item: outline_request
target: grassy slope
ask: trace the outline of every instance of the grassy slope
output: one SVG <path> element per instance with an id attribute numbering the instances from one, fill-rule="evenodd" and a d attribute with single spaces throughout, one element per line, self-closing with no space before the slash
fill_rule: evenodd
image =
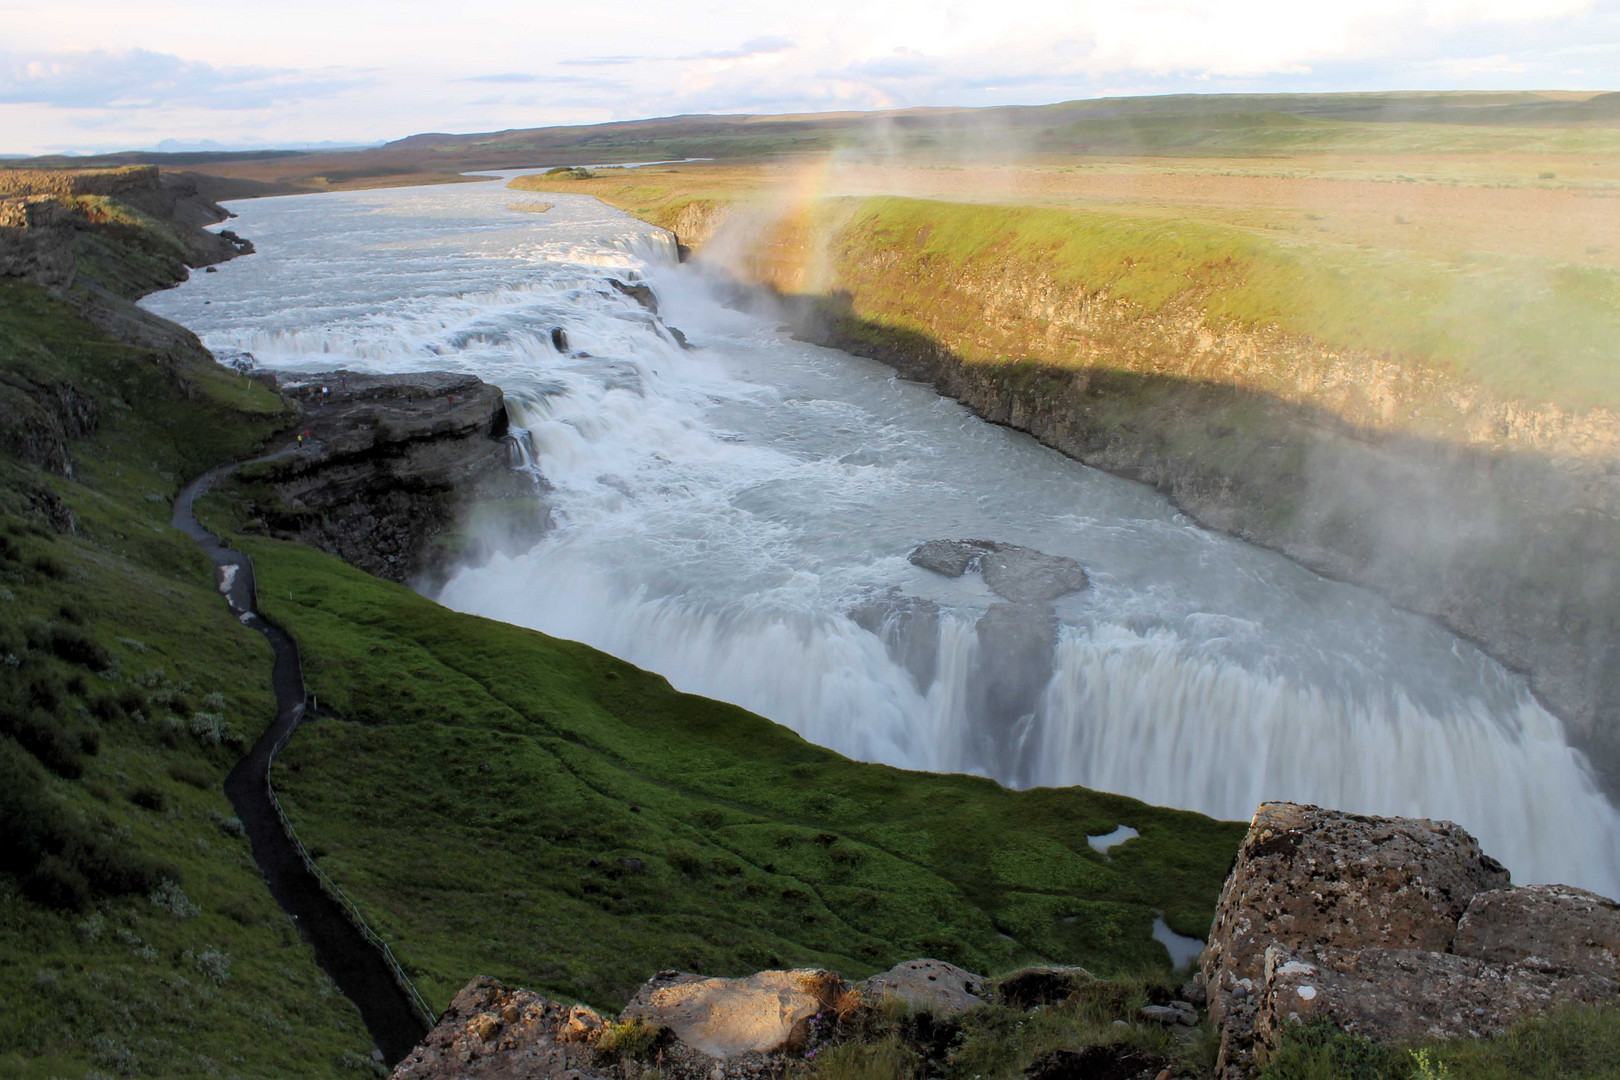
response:
<path id="1" fill-rule="evenodd" d="M 1166 966 L 1165 953 L 1149 936 L 1156 906 L 1182 932 L 1202 935 L 1242 827 L 1081 789 L 1012 792 L 980 778 L 920 774 L 849 761 L 739 708 L 676 692 L 661 678 L 578 644 L 448 611 L 412 593 L 290 544 L 244 540 L 257 562 L 264 610 L 299 638 L 312 691 L 348 721 L 325 720 L 302 729 L 283 756 L 276 781 L 305 840 L 323 851 L 322 864 L 360 901 L 441 1007 L 472 973 L 485 972 L 561 996 L 617 1005 L 650 973 L 672 966 L 730 975 L 782 964 L 827 965 L 856 977 L 922 953 L 986 971 L 1041 957 L 1122 971 Z M 1143 834 L 1107 860 L 1093 853 L 1085 840 L 1125 822 Z M 625 871 L 620 859 L 642 859 L 644 870 Z"/>
<path id="2" fill-rule="evenodd" d="M 99 890 L 76 912 L 24 900 L 18 876 L 0 875 L 0 1077 L 40 1077 L 99 1073 L 174 1077 L 355 1075 L 339 1063 L 358 1062 L 371 1046 L 356 1013 L 332 986 L 266 891 L 220 787 L 241 746 L 191 734 L 197 712 L 218 714 L 229 735 L 252 737 L 273 713 L 266 644 L 230 617 L 212 586 L 212 570 L 190 540 L 168 527 L 169 502 L 183 478 L 252 449 L 282 422 L 280 401 L 265 390 L 212 366 L 188 368 L 189 401 L 150 354 L 108 339 L 61 301 L 30 284 L 0 282 L 0 372 L 47 386 L 70 384 L 102 405 L 100 430 L 72 447 L 76 480 L 50 475 L 0 454 L 0 703 L 11 731 L 20 717 L 88 739 L 97 751 L 55 761 L 54 774 L 7 736 L 0 736 L 0 763 L 6 767 L 4 869 L 26 871 L 29 856 L 17 849 L 33 820 L 107 843 L 135 864 L 177 879 L 189 903 L 158 907 L 141 891 Z M 43 639 L 65 633 L 90 639 L 89 666 L 63 659 Z M 77 534 L 59 534 L 35 510 L 54 496 L 73 510 Z"/>

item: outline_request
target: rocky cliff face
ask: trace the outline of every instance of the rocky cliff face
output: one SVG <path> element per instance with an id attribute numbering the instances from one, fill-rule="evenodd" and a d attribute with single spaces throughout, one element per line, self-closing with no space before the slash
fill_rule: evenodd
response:
<path id="1" fill-rule="evenodd" d="M 303 409 L 296 452 L 258 467 L 256 505 L 264 530 L 336 555 L 362 570 L 396 581 L 431 579 L 452 558 L 473 559 L 503 545 L 530 545 L 549 526 L 549 514 L 538 496 L 537 477 L 513 470 L 514 454 L 502 391 L 472 376 L 437 372 L 379 376 L 337 371 L 283 379 L 279 389 Z M 469 513 L 493 505 L 507 511 L 465 531 Z"/>
<path id="2" fill-rule="evenodd" d="M 1581 413 L 1512 401 L 1419 364 L 1328 346 L 1270 327 L 1216 327 L 1190 298 L 1154 310 L 1059 282 L 1032 260 L 1008 259 L 941 268 L 916 246 L 876 230 L 846 228 L 816 242 L 799 226 L 786 226 L 757 240 L 737 257 L 735 237 L 714 240 L 747 283 L 768 286 L 784 297 L 803 337 L 887 362 L 907 377 L 930 383 L 991 421 L 1019 429 L 1088 464 L 1153 485 L 1206 524 L 1287 553 L 1313 569 L 1375 589 L 1406 608 L 1434 616 L 1531 678 L 1535 691 L 1569 725 L 1572 740 L 1591 755 L 1612 792 L 1620 791 L 1620 417 L 1600 408 Z M 693 224 L 710 232 L 720 212 L 705 207 Z"/>

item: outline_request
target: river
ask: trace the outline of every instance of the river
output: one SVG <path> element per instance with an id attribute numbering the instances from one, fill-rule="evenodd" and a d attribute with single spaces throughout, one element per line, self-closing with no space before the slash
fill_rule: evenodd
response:
<path id="1" fill-rule="evenodd" d="M 532 549 L 454 573 L 437 597 L 448 606 L 583 641 L 666 676 L 681 689 L 740 703 L 848 756 L 918 769 L 983 773 L 1015 787 L 1080 784 L 1227 818 L 1247 819 L 1262 799 L 1296 799 L 1356 812 L 1444 817 L 1468 827 L 1522 882 L 1560 881 L 1620 895 L 1620 818 L 1523 679 L 1431 621 L 1394 609 L 1370 591 L 1323 579 L 1273 553 L 1197 527 L 1151 489 L 1089 469 L 865 360 L 793 340 L 770 316 L 732 309 L 701 271 L 676 264 L 671 237 L 582 195 L 516 192 L 495 182 L 238 201 L 231 226 L 259 249 L 142 304 L 195 330 L 212 349 L 250 351 L 262 365 L 285 370 L 467 370 L 501 387 L 551 491 L 555 528 Z M 1091 586 L 1055 600 L 1056 636 L 1023 660 L 1036 680 L 1021 707 L 982 692 L 988 678 L 1006 682 L 1007 648 L 977 628 L 999 598 L 977 572 L 952 579 L 911 564 L 906 555 L 925 540 L 981 538 L 1078 560 Z M 660 319 L 608 282 L 651 283 Z M 543 214 L 508 208 L 542 200 L 555 205 Z M 679 327 L 696 347 L 683 350 L 666 326 Z"/>

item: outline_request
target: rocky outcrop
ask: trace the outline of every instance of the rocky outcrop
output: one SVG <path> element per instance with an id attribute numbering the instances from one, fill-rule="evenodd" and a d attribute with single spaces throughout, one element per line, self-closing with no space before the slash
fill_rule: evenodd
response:
<path id="1" fill-rule="evenodd" d="M 98 329 L 113 344 L 141 349 L 188 397 L 192 392 L 191 373 L 210 356 L 191 332 L 134 306 L 129 300 L 186 279 L 189 266 L 212 264 L 252 249 L 236 237 L 206 231 L 201 226 L 227 217 L 227 212 L 201 195 L 194 182 L 162 175 L 152 166 L 109 170 L 0 170 L 0 281 L 24 282 L 52 290 L 89 324 L 64 329 L 63 338 L 94 339 Z M 36 375 L 37 366 L 19 362 L 0 374 L 0 446 L 30 463 L 65 476 L 73 473 L 68 444 L 93 432 L 100 420 L 94 394 L 61 378 Z"/>
<path id="2" fill-rule="evenodd" d="M 28 280 L 53 288 L 62 288 L 72 283 L 76 267 L 73 239 L 78 218 L 51 196 L 30 196 L 0 200 L 0 277 Z"/>
<path id="3" fill-rule="evenodd" d="M 1456 953 L 1496 964 L 1522 964 L 1534 962 L 1591 972 L 1620 981 L 1620 903 L 1594 893 L 1562 885 L 1537 885 L 1478 894 L 1473 898 L 1458 925 L 1453 948 Z"/>
<path id="4" fill-rule="evenodd" d="M 1344 949 L 1324 948 L 1301 954 L 1273 946 L 1269 951 L 1256 1014 L 1254 1035 L 1257 1047 L 1276 1049 L 1288 1026 L 1321 1020 L 1381 1042 L 1415 1043 L 1439 1039 L 1477 1038 L 1497 1032 L 1519 1017 L 1541 1015 L 1558 1006 L 1615 1003 L 1620 983 L 1588 972 L 1543 963 L 1495 964 L 1446 952 L 1381 948 Z"/>
<path id="5" fill-rule="evenodd" d="M 1018 546 L 983 540 L 938 541 L 925 542 L 907 556 L 913 564 L 948 577 L 959 577 L 972 568 L 977 570 L 994 593 L 1013 603 L 1044 603 L 1086 588 L 1089 582 L 1085 571 L 1075 560 Z"/>
<path id="6" fill-rule="evenodd" d="M 737 980 L 663 971 L 644 984 L 616 1020 L 606 1021 L 584 1005 L 567 1006 L 524 990 L 511 989 L 489 977 L 477 977 L 458 995 L 428 1037 L 394 1069 L 394 1080 L 579 1080 L 640 1075 L 641 1068 L 631 1062 L 656 1063 L 661 1075 L 672 1080 L 709 1080 L 780 1075 L 788 1061 L 803 1061 L 807 1044 L 833 1027 L 838 1007 L 850 1008 L 849 985 L 832 972 L 808 970 L 766 971 Z"/>
<path id="7" fill-rule="evenodd" d="M 64 476 L 73 476 L 73 465 L 68 448 L 70 441 L 92 434 L 99 422 L 100 409 L 96 402 L 70 383 L 38 384 L 16 372 L 0 371 L 0 447 L 24 461 Z"/>
<path id="8" fill-rule="evenodd" d="M 588 1010 L 570 1007 L 525 990 L 508 988 L 493 978 L 478 977 L 459 993 L 427 1037 L 393 1071 L 394 1080 L 592 1080 L 616 1076 L 610 1062 L 598 1064 L 599 1056 L 585 1037 L 601 1031 L 601 1020 Z"/>
<path id="9" fill-rule="evenodd" d="M 1288 802 L 1260 806 L 1222 893 L 1200 973 L 1209 997 L 1209 1016 L 1221 1031 L 1220 1073 L 1241 1077 L 1277 1048 L 1290 1024 L 1321 1019 L 1382 1042 L 1480 1036 L 1562 1004 L 1620 1001 L 1616 958 L 1620 939 L 1620 905 L 1594 894 L 1561 886 L 1512 887 L 1505 872 L 1465 830 L 1449 822 L 1352 815 Z"/>
<path id="10" fill-rule="evenodd" d="M 514 470 L 508 419 L 501 390 L 472 376 L 437 372 L 388 375 L 328 371 L 284 381 L 279 389 L 303 409 L 298 451 L 258 467 L 255 503 L 263 530 L 329 552 L 370 573 L 401 582 L 433 574 L 451 559 L 475 560 L 496 548 L 531 544 L 549 525 L 549 513 L 538 497 L 537 478 Z M 466 518 L 473 509 L 495 506 L 504 511 L 469 525 Z"/>

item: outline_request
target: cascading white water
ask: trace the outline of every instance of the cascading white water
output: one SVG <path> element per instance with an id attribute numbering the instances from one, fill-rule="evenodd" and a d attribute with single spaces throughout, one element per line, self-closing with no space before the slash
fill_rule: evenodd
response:
<path id="1" fill-rule="evenodd" d="M 555 531 L 529 552 L 456 573 L 439 597 L 449 605 L 585 641 L 668 676 L 677 687 L 741 703 L 847 755 L 910 767 L 986 773 L 1012 785 L 1083 784 L 1230 818 L 1245 818 L 1262 798 L 1296 798 L 1356 811 L 1444 816 L 1466 825 L 1523 880 L 1559 880 L 1620 893 L 1620 819 L 1521 679 L 1431 623 L 1394 610 L 1366 591 L 1319 579 L 1278 556 L 1196 528 L 1152 491 L 1081 467 L 869 362 L 793 341 L 765 320 L 720 306 L 700 276 L 675 266 L 673 239 L 584 197 L 548 194 L 549 213 L 510 213 L 503 184 L 253 200 L 234 206 L 261 253 L 145 301 L 222 349 L 250 350 L 264 365 L 296 369 L 467 370 L 503 387 L 514 418 L 513 462 L 536 465 L 551 484 Z M 1093 585 L 1056 603 L 1060 634 L 1049 678 L 1025 717 L 988 716 L 975 690 L 986 674 L 976 623 L 998 599 L 975 573 L 948 580 L 911 565 L 905 555 L 921 541 L 965 536 L 1013 543 L 1080 560 Z M 654 283 L 663 315 L 658 319 L 609 281 Z M 700 348 L 683 351 L 665 324 L 681 327 Z"/>

